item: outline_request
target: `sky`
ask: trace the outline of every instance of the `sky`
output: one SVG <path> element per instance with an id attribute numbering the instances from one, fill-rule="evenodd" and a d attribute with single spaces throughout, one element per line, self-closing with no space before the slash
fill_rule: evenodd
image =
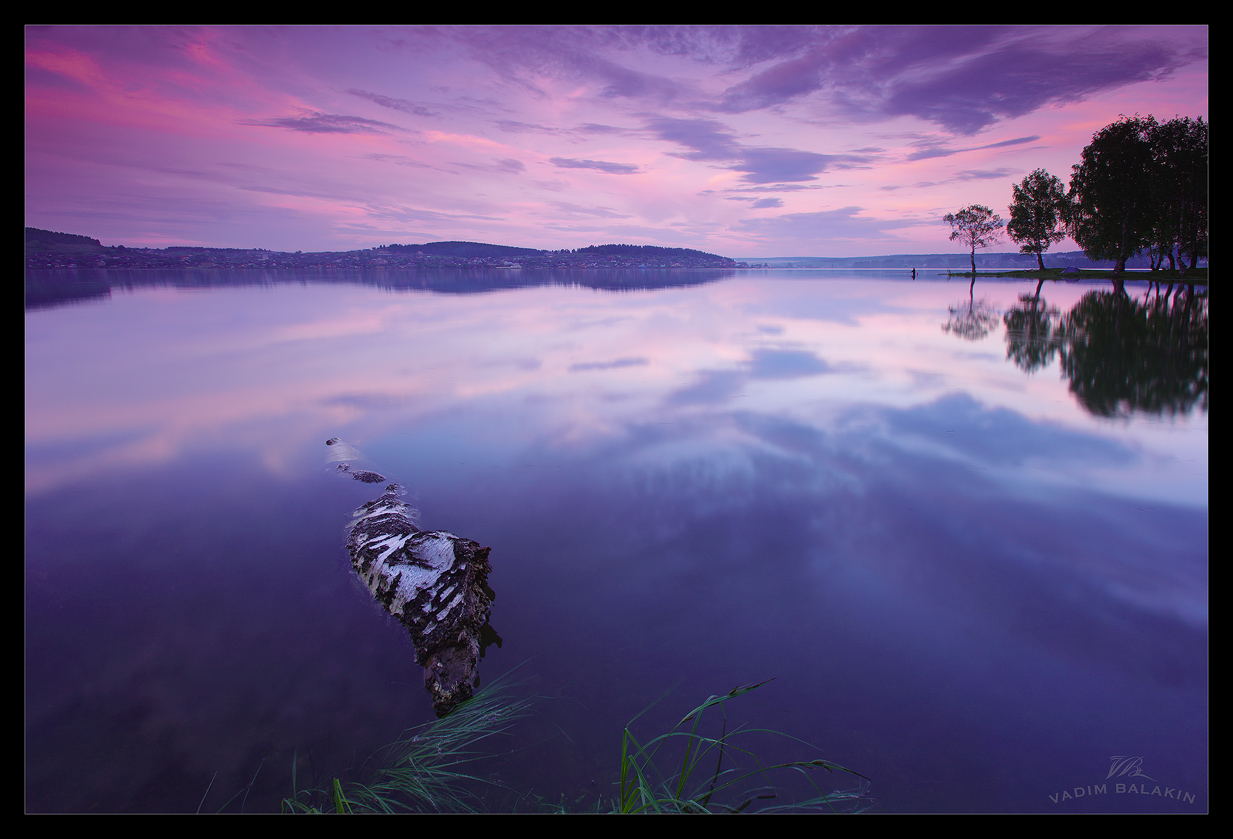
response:
<path id="1" fill-rule="evenodd" d="M 1007 220 L 1013 185 L 1039 167 L 1066 181 L 1094 134 L 1123 115 L 1208 117 L 1208 27 L 1152 26 L 426 26 L 396 27 L 34 26 L 25 29 L 25 224 L 130 247 L 205 246 L 312 252 L 455 240 L 556 250 L 614 243 L 691 248 L 735 258 L 963 252 L 942 217 L 972 204 L 985 204 Z M 1018 250 L 1005 236 L 991 251 Z M 1077 249 L 1068 238 L 1052 250 Z"/>

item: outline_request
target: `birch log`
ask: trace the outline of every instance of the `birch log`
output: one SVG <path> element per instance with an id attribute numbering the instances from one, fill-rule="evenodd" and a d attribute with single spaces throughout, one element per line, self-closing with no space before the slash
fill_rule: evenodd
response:
<path id="1" fill-rule="evenodd" d="M 414 644 L 417 664 L 425 668 L 424 679 L 438 715 L 443 716 L 459 703 L 473 695 L 482 643 L 494 595 L 487 583 L 490 548 L 445 531 L 420 531 L 417 511 L 401 500 L 402 490 L 398 483 L 389 483 L 382 495 L 357 509 L 347 529 L 346 546 L 356 573 L 378 602 L 407 628 Z M 367 481 L 368 471 L 339 468 L 358 480 Z M 335 439 L 329 445 L 347 445 Z"/>

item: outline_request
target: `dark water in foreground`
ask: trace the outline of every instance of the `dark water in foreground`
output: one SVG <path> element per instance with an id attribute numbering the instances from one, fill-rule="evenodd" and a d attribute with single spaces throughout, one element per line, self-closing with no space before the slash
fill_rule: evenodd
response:
<path id="1" fill-rule="evenodd" d="M 509 787 L 490 806 L 527 811 L 565 795 L 580 810 L 614 794 L 623 725 L 659 699 L 635 728 L 652 737 L 711 694 L 774 677 L 733 705 L 733 721 L 787 732 L 818 747 L 770 740 L 757 746 L 765 760 L 824 757 L 870 776 L 878 812 L 1202 812 L 1208 809 L 1208 488 L 1205 296 L 1156 298 L 1139 282 L 1118 299 L 1109 283 L 1036 286 L 1029 282 L 961 282 L 869 272 L 763 272 L 520 277 L 296 276 L 95 271 L 26 287 L 25 808 L 29 811 L 277 811 L 297 761 L 299 786 L 325 783 L 433 713 L 406 636 L 357 584 L 341 545 L 343 524 L 374 487 L 324 475 L 325 439 L 340 435 L 413 490 L 425 523 L 492 546 L 493 627 L 502 638 L 480 665 L 485 680 L 515 668 L 544 699 L 489 766 Z"/>

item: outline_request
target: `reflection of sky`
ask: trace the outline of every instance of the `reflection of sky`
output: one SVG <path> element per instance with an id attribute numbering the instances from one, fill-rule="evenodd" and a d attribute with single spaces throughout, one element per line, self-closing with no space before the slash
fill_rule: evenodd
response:
<path id="1" fill-rule="evenodd" d="M 794 277 L 620 294 L 546 287 L 461 296 L 375 292 L 348 286 L 282 286 L 188 293 L 143 290 L 117 296 L 105 307 L 72 307 L 27 315 L 27 448 L 40 468 L 28 470 L 31 490 L 124 463 L 161 462 L 210 441 L 247 441 L 273 469 L 324 431 L 354 424 L 372 433 L 443 412 L 477 411 L 502 418 L 483 427 L 484 447 L 507 459 L 542 437 L 570 447 L 593 445 L 651 417 L 665 422 L 699 411 L 762 411 L 825 429 L 840 415 L 877 406 L 900 413 L 870 413 L 872 425 L 905 445 L 940 447 L 989 469 L 1015 469 L 1021 481 L 1053 480 L 1199 504 L 1206 500 L 1206 417 L 1200 414 L 1174 422 L 1143 416 L 1119 423 L 1094 419 L 1077 406 L 1053 367 L 1028 376 L 1007 362 L 999 328 L 980 342 L 963 341 L 942 331 L 947 308 L 965 295 L 964 284 L 804 282 Z M 976 291 L 1004 308 L 1014 301 L 1019 286 L 988 284 Z M 1068 286 L 1045 290 L 1051 304 L 1067 307 L 1085 288 Z"/>
<path id="2" fill-rule="evenodd" d="M 1013 793 L 981 791 L 987 806 L 1038 810 L 1046 796 L 1018 797 L 1024 784 L 1072 785 L 1087 774 L 1053 775 L 1049 748 L 1106 756 L 1135 746 L 1126 732 L 1151 733 L 1143 749 L 1163 763 L 1167 741 L 1179 739 L 1179 769 L 1206 778 L 1191 736 L 1174 737 L 1173 723 L 1199 726 L 1194 697 L 1204 694 L 1207 620 L 1207 418 L 1102 420 L 1079 407 L 1053 365 L 1028 376 L 1008 361 L 1000 325 L 981 342 L 944 333 L 948 307 L 967 297 L 967 283 L 805 280 L 796 272 L 678 289 L 612 293 L 559 285 L 457 296 L 333 285 L 115 293 L 108 303 L 30 311 L 25 335 L 27 526 L 52 546 L 33 566 L 61 571 L 75 562 L 104 577 L 111 563 L 156 561 L 131 545 L 164 544 L 178 564 L 245 568 L 271 589 L 320 586 L 328 576 L 300 564 L 317 549 L 330 563 L 340 522 L 279 518 L 331 482 L 302 481 L 320 471 L 327 437 L 342 436 L 417 494 L 427 523 L 494 545 L 495 625 L 509 648 L 488 658 L 511 666 L 534 655 L 538 671 L 594 672 L 596 693 L 623 686 L 601 713 L 624 722 L 681 675 L 682 661 L 723 659 L 695 681 L 712 691 L 779 672 L 797 692 L 793 733 L 810 740 L 811 696 L 831 695 L 878 768 L 914 765 L 942 747 L 955 769 L 946 806 L 967 806 L 970 774 L 999 742 L 1014 750 Z M 202 614 L 264 612 L 267 594 L 203 572 L 197 597 Z M 306 639 L 304 673 L 279 678 L 328 704 L 318 662 L 334 660 L 333 640 L 283 628 Z M 286 617 L 227 622 L 228 649 L 270 651 L 256 636 L 282 621 L 304 621 L 298 606 L 281 601 Z M 215 679 L 208 638 L 180 655 L 204 684 Z M 1004 309 L 1024 285 L 978 283 L 975 294 Z M 65 497 L 86 498 L 109 515 L 74 510 L 71 531 L 58 517 Z M 1065 311 L 1088 287 L 1058 285 L 1042 295 Z M 97 562 L 92 534 L 115 530 L 115 558 Z M 111 667 L 128 667 L 124 643 L 100 640 Z M 201 467 L 213 457 L 247 467 L 233 478 Z M 389 680 L 379 669 L 364 688 L 377 704 Z M 49 610 L 80 595 L 48 583 Z M 185 485 L 184 496 L 141 488 L 146 481 Z M 315 620 L 347 604 L 308 600 Z M 117 600 L 136 597 L 127 578 L 111 581 Z M 901 808 L 939 806 L 900 790 Z M 165 643 L 143 629 L 134 650 Z M 368 611 L 347 630 L 363 642 Z M 1047 744 L 1031 751 L 1015 738 L 1037 736 Z M 283 703 L 270 713 L 282 721 L 299 706 Z M 74 630 L 34 623 L 40 636 Z M 127 487 L 137 501 L 98 488 Z"/>

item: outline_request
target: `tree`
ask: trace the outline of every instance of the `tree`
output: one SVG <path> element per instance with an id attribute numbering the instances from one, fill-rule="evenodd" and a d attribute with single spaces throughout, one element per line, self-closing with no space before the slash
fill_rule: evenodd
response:
<path id="1" fill-rule="evenodd" d="M 1175 119 L 1158 126 L 1151 136 L 1153 152 L 1153 185 L 1157 214 L 1152 240 L 1162 262 L 1166 255 L 1173 267 L 1175 245 L 1184 270 L 1187 257 L 1191 268 L 1195 267 L 1199 256 L 1207 253 L 1208 182 L 1208 127 L 1202 118 L 1195 120 L 1186 117 Z"/>
<path id="2" fill-rule="evenodd" d="M 1154 177 L 1157 171 L 1152 141 L 1160 128 L 1153 116 L 1124 117 L 1098 132 L 1082 153 L 1082 163 L 1073 167 L 1070 188 L 1071 210 L 1067 230 L 1090 259 L 1115 261 L 1114 276 L 1124 273 L 1126 260 L 1151 245 L 1159 213 L 1153 190 Z"/>
<path id="3" fill-rule="evenodd" d="M 1002 219 L 987 207 L 979 205 L 971 205 L 956 213 L 948 214 L 942 219 L 952 227 L 951 241 L 959 240 L 970 248 L 973 279 L 976 273 L 975 258 L 975 249 L 989 246 L 998 240 L 998 232 L 1004 225 Z"/>
<path id="4" fill-rule="evenodd" d="M 1065 222 L 1068 203 L 1064 185 L 1061 180 L 1042 169 L 1037 169 L 1025 178 L 1020 184 L 1013 187 L 1013 203 L 1008 207 L 1011 217 L 1006 229 L 1011 239 L 1020 244 L 1020 252 L 1037 254 L 1039 270 L 1044 270 L 1042 253 L 1065 236 Z"/>

